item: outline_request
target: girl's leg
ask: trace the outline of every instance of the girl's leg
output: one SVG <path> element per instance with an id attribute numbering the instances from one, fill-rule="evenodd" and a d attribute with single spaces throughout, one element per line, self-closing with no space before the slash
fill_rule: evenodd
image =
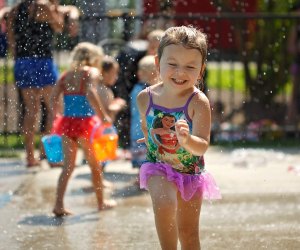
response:
<path id="1" fill-rule="evenodd" d="M 201 249 L 200 245 L 199 232 L 199 220 L 201 208 L 202 200 L 202 195 L 198 193 L 193 196 L 190 201 L 186 201 L 182 199 L 180 193 L 178 193 L 178 209 L 177 213 L 178 231 L 182 250 L 197 250 Z"/>
<path id="2" fill-rule="evenodd" d="M 155 219 L 156 228 L 160 242 L 161 248 L 164 250 L 177 250 L 178 236 L 176 217 L 177 209 L 177 190 L 176 186 L 172 183 L 167 181 L 166 177 L 160 176 L 151 176 L 148 181 L 148 187 L 150 194 L 152 200 Z"/>
<path id="3" fill-rule="evenodd" d="M 103 177 L 103 168 L 101 164 L 96 160 L 93 149 L 92 149 L 91 145 L 87 139 L 83 138 L 80 139 L 80 140 L 86 159 L 87 160 L 91 170 L 92 181 L 97 200 L 98 204 L 98 209 L 101 210 L 108 209 L 113 207 L 116 206 L 116 202 L 113 200 L 105 200 L 104 197 L 103 190 L 104 192 Z"/>
<path id="4" fill-rule="evenodd" d="M 63 136 L 62 141 L 63 141 L 64 161 L 64 166 L 59 178 L 58 182 L 56 198 L 55 207 L 54 205 L 53 213 L 57 216 L 62 216 L 71 214 L 71 212 L 65 209 L 63 201 L 68 182 L 75 167 L 75 163 L 77 150 L 77 142 L 65 136 Z"/>
<path id="5" fill-rule="evenodd" d="M 51 129 L 52 123 L 52 118 L 50 114 L 50 110 L 51 106 L 50 107 L 51 99 L 51 93 L 53 89 L 53 87 L 52 85 L 48 85 L 42 88 L 41 87 L 40 93 L 42 94 L 40 94 L 43 99 L 43 102 L 45 106 L 47 114 L 46 117 L 45 127 L 44 130 L 44 134 L 49 134 Z M 40 158 L 43 159 L 45 155 L 45 154 L 42 142 L 40 145 Z"/>
<path id="6" fill-rule="evenodd" d="M 25 111 L 23 125 L 23 129 L 24 141 L 26 153 L 27 165 L 28 167 L 33 166 L 38 164 L 38 162 L 34 157 L 34 137 L 36 129 L 37 113 L 38 115 L 40 104 L 40 96 L 39 89 L 33 88 L 23 88 L 25 89 L 21 89 L 21 92 L 23 99 L 25 107 Z"/>

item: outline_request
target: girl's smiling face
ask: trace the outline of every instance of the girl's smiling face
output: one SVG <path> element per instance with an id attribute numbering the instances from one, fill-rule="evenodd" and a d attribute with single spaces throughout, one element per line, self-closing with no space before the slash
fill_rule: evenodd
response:
<path id="1" fill-rule="evenodd" d="M 160 63 L 156 57 L 156 63 L 162 80 L 164 84 L 169 84 L 176 88 L 187 89 L 192 87 L 196 84 L 198 79 L 201 79 L 202 74 L 205 68 L 202 61 L 202 56 L 200 51 L 196 49 L 188 49 L 181 45 L 172 44 L 164 48 L 161 58 Z"/>

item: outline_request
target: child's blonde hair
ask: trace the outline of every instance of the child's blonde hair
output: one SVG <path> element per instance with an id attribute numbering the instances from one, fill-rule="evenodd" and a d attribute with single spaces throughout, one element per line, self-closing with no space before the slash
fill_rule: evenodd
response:
<path id="1" fill-rule="evenodd" d="M 206 35 L 199 30 L 195 28 L 192 26 L 180 26 L 176 27 L 171 27 L 166 30 L 163 37 L 162 37 L 158 50 L 158 57 L 160 61 L 164 48 L 170 45 L 181 45 L 189 49 L 197 49 L 201 53 L 203 61 L 203 63 L 205 63 L 207 58 L 207 39 Z"/>
<path id="2" fill-rule="evenodd" d="M 156 70 L 155 60 L 155 56 L 151 55 L 147 55 L 143 57 L 138 63 L 138 70 L 140 70 L 151 71 Z"/>
<path id="3" fill-rule="evenodd" d="M 164 34 L 164 31 L 160 29 L 155 29 L 157 30 L 154 30 L 150 32 L 149 33 L 147 36 L 147 40 L 150 41 L 151 41 L 155 40 L 160 41 Z"/>
<path id="4" fill-rule="evenodd" d="M 89 42 L 82 42 L 78 44 L 77 44 L 73 50 L 71 54 L 72 60 L 71 66 L 74 67 L 90 66 L 94 66 L 96 59 L 99 63 L 99 67 L 101 67 L 104 55 L 102 47 L 98 46 L 95 45 Z"/>
<path id="5" fill-rule="evenodd" d="M 157 74 L 155 60 L 155 56 L 153 55 L 146 55 L 139 61 L 138 66 L 138 77 L 140 82 L 144 82 L 149 84 L 152 85 L 156 83 L 157 79 Z"/>

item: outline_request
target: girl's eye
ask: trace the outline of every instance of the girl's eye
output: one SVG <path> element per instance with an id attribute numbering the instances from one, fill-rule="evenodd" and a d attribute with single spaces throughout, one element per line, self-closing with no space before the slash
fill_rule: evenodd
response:
<path id="1" fill-rule="evenodd" d="M 170 66 L 175 67 L 176 65 L 177 64 L 171 63 L 169 63 Z"/>
<path id="2" fill-rule="evenodd" d="M 187 66 L 188 69 L 195 69 L 195 67 L 191 66 Z"/>

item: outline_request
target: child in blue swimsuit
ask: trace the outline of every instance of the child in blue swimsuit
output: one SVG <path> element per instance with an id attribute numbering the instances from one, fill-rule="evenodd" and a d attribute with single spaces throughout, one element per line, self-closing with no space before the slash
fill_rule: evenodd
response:
<path id="1" fill-rule="evenodd" d="M 138 64 L 138 69 L 137 73 L 139 81 L 137 84 L 135 84 L 130 94 L 130 113 L 131 117 L 130 136 L 130 149 L 132 157 L 131 161 L 133 168 L 140 168 L 143 163 L 145 162 L 147 149 L 145 144 L 137 143 L 137 140 L 142 137 L 143 137 L 143 133 L 141 129 L 140 122 L 140 117 L 137 106 L 136 98 L 140 91 L 141 91 L 147 87 L 153 85 L 157 83 L 157 73 L 155 63 L 155 57 L 152 55 L 147 55 L 140 60 Z M 139 187 L 139 177 L 136 183 Z"/>
<path id="2" fill-rule="evenodd" d="M 104 56 L 102 48 L 91 43 L 87 42 L 81 42 L 72 50 L 72 63 L 70 69 L 63 73 L 56 85 L 52 93 L 52 116 L 57 117 L 57 121 L 52 129 L 53 133 L 61 134 L 62 136 L 64 159 L 64 166 L 58 181 L 56 199 L 53 212 L 56 216 L 63 216 L 72 214 L 71 210 L 65 209 L 64 198 L 68 183 L 75 168 L 75 162 L 78 146 L 81 145 L 91 170 L 91 176 L 97 200 L 99 210 L 111 208 L 117 204 L 114 200 L 108 200 L 104 199 L 103 173 L 101 164 L 97 160 L 90 142 L 90 138 L 91 132 L 96 124 L 107 122 L 111 123 L 111 119 L 104 107 L 103 101 L 99 96 L 97 92 L 97 86 L 102 79 L 101 75 L 102 61 Z M 62 117 L 59 116 L 59 98 L 63 96 L 64 108 Z"/>
<path id="3" fill-rule="evenodd" d="M 221 199 L 220 192 L 212 176 L 205 170 L 204 155 L 209 145 L 211 122 L 211 114 L 209 102 L 205 94 L 196 87 L 197 83 L 202 81 L 207 53 L 206 35 L 193 27 L 180 26 L 167 29 L 159 45 L 156 63 L 160 76 L 161 82 L 140 92 L 137 99 L 141 120 L 141 125 L 145 138 L 138 142 L 145 141 L 147 146 L 147 162 L 142 165 L 140 171 L 141 188 L 145 188 L 149 190 L 153 204 L 157 232 L 162 249 L 177 249 L 178 239 L 180 240 L 182 249 L 200 249 L 199 228 L 199 221 L 202 198 L 213 199 Z"/>

